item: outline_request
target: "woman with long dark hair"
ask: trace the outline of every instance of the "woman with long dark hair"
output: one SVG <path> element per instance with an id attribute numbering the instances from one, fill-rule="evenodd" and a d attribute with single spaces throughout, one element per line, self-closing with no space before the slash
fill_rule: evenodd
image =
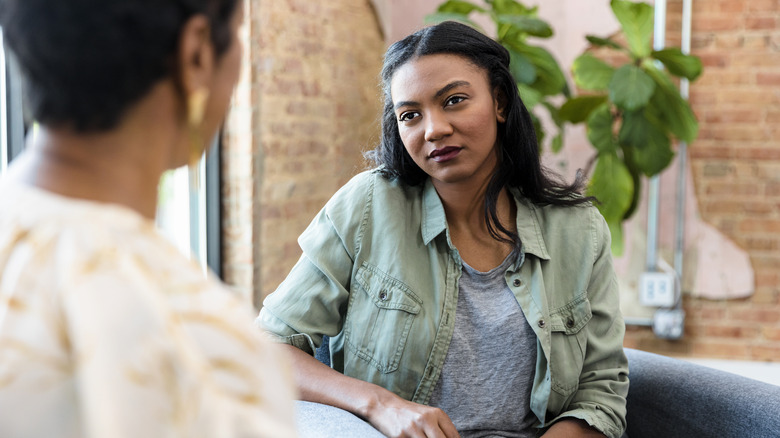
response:
<path id="1" fill-rule="evenodd" d="M 464 25 L 448 22 L 421 30 L 392 45 L 386 52 L 382 74 L 385 100 L 381 144 L 370 154 L 377 167 L 352 179 L 328 203 L 299 239 L 304 254 L 280 287 L 266 299 L 258 321 L 290 346 L 303 399 L 343 408 L 363 418 L 388 436 L 465 437 L 550 437 L 621 436 L 625 427 L 625 398 L 628 388 L 627 363 L 622 348 L 624 326 L 618 303 L 617 284 L 611 261 L 609 228 L 589 199 L 580 195 L 581 182 L 565 185 L 541 166 L 534 129 L 509 70 L 510 55 L 499 43 Z M 328 335 L 332 370 L 309 356 Z"/>
<path id="2" fill-rule="evenodd" d="M 4 40 L 18 59 L 24 79 L 27 109 L 40 126 L 0 184 L 0 437 L 293 437 L 293 385 L 275 347 L 252 328 L 252 310 L 157 233 L 154 223 L 159 180 L 163 171 L 197 161 L 223 121 L 238 74 L 243 51 L 237 34 L 244 17 L 242 0 L 1 0 L 0 17 Z"/>

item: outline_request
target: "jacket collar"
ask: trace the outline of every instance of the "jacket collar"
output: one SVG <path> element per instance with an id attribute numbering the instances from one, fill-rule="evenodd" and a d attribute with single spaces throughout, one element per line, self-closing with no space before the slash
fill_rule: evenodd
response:
<path id="1" fill-rule="evenodd" d="M 545 261 L 551 259 L 546 248 L 541 225 L 539 220 L 537 207 L 532 203 L 521 195 L 517 189 L 510 189 L 510 193 L 513 195 L 517 209 L 516 226 L 519 237 L 523 245 L 523 249 L 525 253 L 530 253 Z"/>
<path id="2" fill-rule="evenodd" d="M 424 244 L 427 245 L 437 236 L 446 230 L 447 226 L 445 212 L 441 201 L 429 177 L 424 183 L 422 197 L 422 216 L 421 231 Z"/>
<path id="3" fill-rule="evenodd" d="M 530 253 L 544 260 L 550 260 L 541 230 L 536 207 L 528 201 L 515 189 L 510 189 L 517 207 L 517 217 L 516 222 L 517 232 L 522 244 L 523 253 Z M 426 246 L 437 236 L 447 229 L 446 215 L 441 201 L 429 177 L 424 184 L 422 195 L 422 215 L 421 232 L 423 241 Z"/>

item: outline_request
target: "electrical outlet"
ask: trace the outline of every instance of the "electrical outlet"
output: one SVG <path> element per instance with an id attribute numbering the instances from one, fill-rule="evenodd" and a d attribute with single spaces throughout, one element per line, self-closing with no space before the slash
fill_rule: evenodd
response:
<path id="1" fill-rule="evenodd" d="M 653 330 L 656 336 L 660 338 L 673 340 L 680 339 L 683 334 L 685 314 L 683 310 L 677 309 L 658 309 L 654 316 Z"/>
<path id="2" fill-rule="evenodd" d="M 672 307 L 675 302 L 674 274 L 659 272 L 646 272 L 640 275 L 640 301 L 642 305 L 652 307 Z"/>

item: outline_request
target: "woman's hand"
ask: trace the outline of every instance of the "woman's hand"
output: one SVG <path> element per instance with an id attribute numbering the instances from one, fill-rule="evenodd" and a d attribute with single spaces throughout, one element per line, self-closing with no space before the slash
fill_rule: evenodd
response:
<path id="1" fill-rule="evenodd" d="M 301 399 L 333 406 L 349 411 L 367 421 L 382 433 L 392 438 L 459 438 L 459 434 L 449 417 L 440 409 L 408 401 L 377 385 L 346 376 L 321 363 L 308 354 L 291 345 L 282 345 L 292 359 L 293 371 L 300 393 Z"/>
<path id="2" fill-rule="evenodd" d="M 441 409 L 419 404 L 405 400 L 393 394 L 388 392 L 381 401 L 370 407 L 367 413 L 366 420 L 385 435 L 392 438 L 459 438 L 460 436 L 451 420 Z"/>

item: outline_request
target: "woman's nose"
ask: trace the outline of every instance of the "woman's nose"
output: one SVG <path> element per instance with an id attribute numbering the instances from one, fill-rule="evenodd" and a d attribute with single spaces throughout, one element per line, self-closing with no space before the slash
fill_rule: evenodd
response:
<path id="1" fill-rule="evenodd" d="M 453 133 L 453 128 L 451 123 L 443 112 L 433 111 L 426 116 L 425 135 L 425 140 L 429 142 L 433 142 L 441 139 Z"/>

